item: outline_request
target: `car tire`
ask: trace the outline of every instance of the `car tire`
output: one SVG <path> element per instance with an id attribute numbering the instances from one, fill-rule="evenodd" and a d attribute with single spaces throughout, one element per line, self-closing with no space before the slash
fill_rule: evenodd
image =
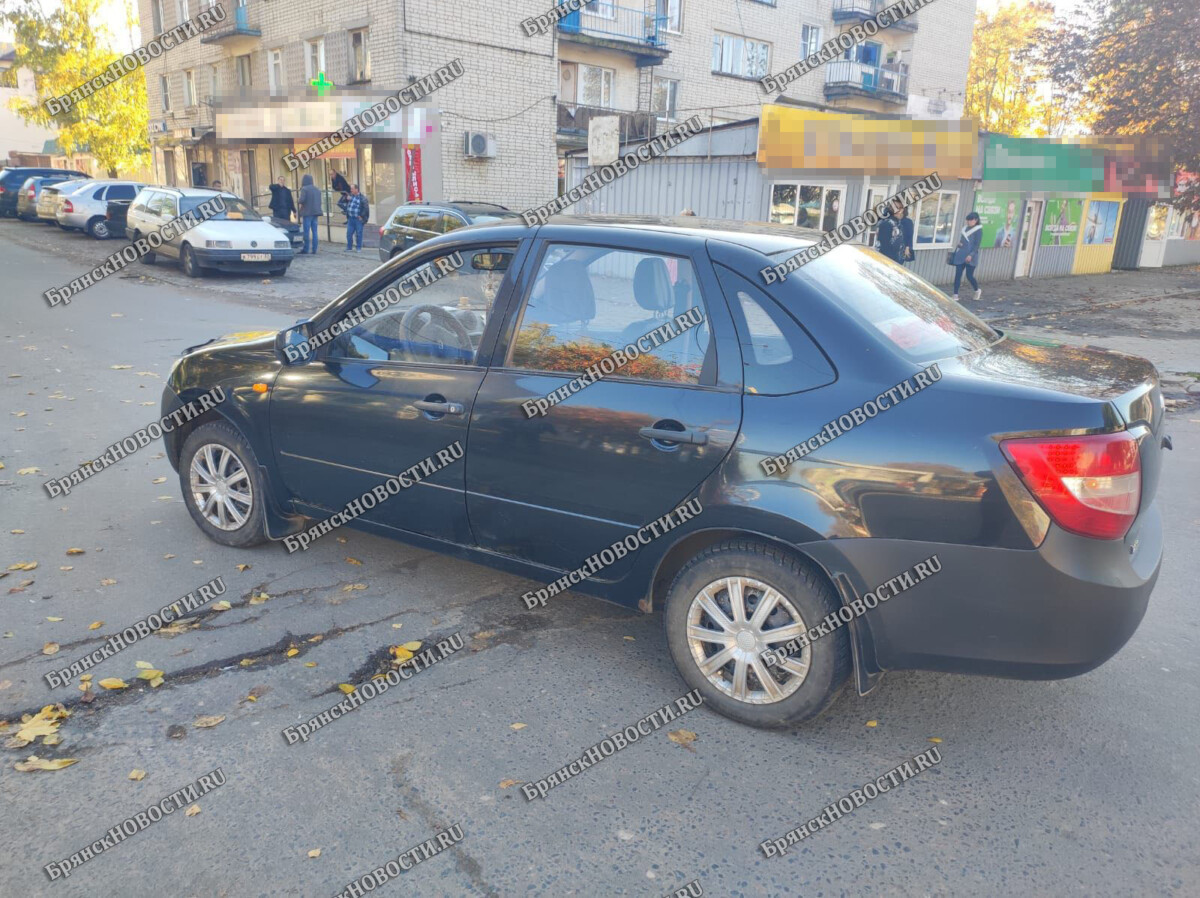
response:
<path id="1" fill-rule="evenodd" d="M 151 265 L 155 264 L 156 258 L 156 253 L 152 251 L 149 251 L 139 256 L 139 260 L 142 264 Z M 131 243 L 136 243 L 140 238 L 140 232 L 133 230 L 130 236 Z"/>
<path id="2" fill-rule="evenodd" d="M 209 538 L 220 544 L 233 547 L 248 547 L 266 542 L 264 511 L 266 487 L 252 449 L 241 433 L 228 423 L 222 421 L 205 424 L 193 431 L 185 442 L 180 456 L 179 477 L 184 500 L 194 521 Z"/>
<path id="3" fill-rule="evenodd" d="M 107 221 L 104 217 L 97 216 L 88 222 L 86 228 L 87 234 L 95 239 L 102 240 L 108 239 L 111 235 Z"/>
<path id="4" fill-rule="evenodd" d="M 204 270 L 198 263 L 196 259 L 195 252 L 189 244 L 185 242 L 181 247 L 180 256 L 181 266 L 184 273 L 191 278 L 199 278 L 203 276 Z"/>
<path id="5" fill-rule="evenodd" d="M 761 659 L 764 648 L 782 648 L 787 640 L 771 637 L 785 626 L 794 635 L 814 626 L 840 607 L 839 597 L 821 571 L 810 561 L 774 546 L 753 540 L 730 540 L 713 545 L 688 562 L 677 574 L 668 591 L 664 620 L 669 651 L 682 677 L 718 713 L 748 725 L 765 728 L 788 727 L 816 717 L 834 701 L 852 671 L 848 631 L 842 627 L 789 654 L 787 670 L 770 667 Z M 772 609 L 756 627 L 753 614 L 767 600 Z M 724 654 L 729 660 L 706 673 L 700 666 Z M 743 613 L 739 622 L 731 604 L 740 593 Z M 692 638 L 691 634 L 702 632 L 713 639 Z M 723 615 L 723 622 L 709 613 L 708 607 Z M 763 682 L 761 674 L 774 681 L 773 689 Z"/>

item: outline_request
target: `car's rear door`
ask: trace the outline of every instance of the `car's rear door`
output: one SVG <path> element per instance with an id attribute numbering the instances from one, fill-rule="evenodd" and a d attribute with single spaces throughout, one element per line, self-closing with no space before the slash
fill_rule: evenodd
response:
<path id="1" fill-rule="evenodd" d="M 355 296 L 313 326 L 320 331 L 344 321 L 368 301 L 457 248 L 464 265 L 355 325 L 351 317 L 347 329 L 318 351 L 315 361 L 282 369 L 271 393 L 271 428 L 278 470 L 288 493 L 317 514 L 336 511 L 393 476 L 458 442 L 465 452 L 470 411 L 487 366 L 499 323 L 493 311 L 504 308 L 510 288 L 509 269 L 519 262 L 521 245 L 516 242 L 474 242 L 447 249 L 438 248 L 363 284 Z M 366 512 L 365 519 L 373 523 L 463 544 L 471 544 L 464 497 L 464 462 L 456 461 Z"/>
<path id="2" fill-rule="evenodd" d="M 601 231 L 602 242 L 573 241 L 562 227 L 563 239 L 539 239 L 521 286 L 521 303 L 516 304 L 472 412 L 467 470 L 467 499 L 473 532 L 480 547 L 561 570 L 572 570 L 593 554 L 672 510 L 713 473 L 736 439 L 741 419 L 740 357 L 729 313 L 702 245 L 678 235 Z M 655 347 L 648 339 L 639 349 L 640 357 L 540 414 L 529 418 L 521 404 L 547 396 L 612 353 L 694 307 L 702 310 L 705 323 Z M 600 580 L 618 578 L 634 558 L 634 552 L 602 573 Z M 682 432 L 679 442 L 664 438 L 668 431 Z"/>

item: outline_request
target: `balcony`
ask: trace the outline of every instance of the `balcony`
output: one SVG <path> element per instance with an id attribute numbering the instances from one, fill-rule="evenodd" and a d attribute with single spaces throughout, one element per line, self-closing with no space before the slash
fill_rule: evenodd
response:
<path id="1" fill-rule="evenodd" d="M 833 21 L 838 24 L 851 24 L 860 23 L 875 16 L 886 7 L 892 4 L 895 0 L 834 0 L 833 9 Z M 918 24 L 915 18 L 906 18 L 894 23 L 890 27 L 897 30 L 915 32 L 918 28 Z"/>
<path id="2" fill-rule="evenodd" d="M 227 25 L 216 31 L 210 31 L 201 36 L 200 42 L 205 44 L 218 43 L 234 54 L 241 54 L 257 48 L 261 40 L 261 29 L 251 25 L 247 6 L 237 6 L 234 10 L 235 14 L 233 23 Z"/>
<path id="3" fill-rule="evenodd" d="M 637 68 L 660 64 L 671 53 L 665 42 L 666 16 L 653 14 L 642 8 L 626 7 L 601 0 L 568 14 L 558 24 L 560 39 L 590 46 L 634 53 Z"/>
<path id="4" fill-rule="evenodd" d="M 566 149 L 585 147 L 587 143 L 589 123 L 594 116 L 616 116 L 620 117 L 619 130 L 621 144 L 631 141 L 647 140 L 654 137 L 657 117 L 654 113 L 621 111 L 616 109 L 580 105 L 560 102 L 557 106 L 557 141 L 559 146 Z"/>
<path id="5" fill-rule="evenodd" d="M 876 66 L 849 60 L 836 60 L 826 64 L 826 80 L 824 91 L 826 99 L 861 98 L 873 99 L 907 106 L 908 92 L 908 79 L 907 66 L 903 72 L 894 65 Z"/>

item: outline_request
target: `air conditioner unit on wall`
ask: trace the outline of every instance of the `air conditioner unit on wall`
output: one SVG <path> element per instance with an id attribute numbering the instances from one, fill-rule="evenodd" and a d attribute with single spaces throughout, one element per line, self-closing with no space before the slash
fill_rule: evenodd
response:
<path id="1" fill-rule="evenodd" d="M 495 136 L 481 132 L 465 132 L 464 153 L 467 158 L 495 158 L 497 150 Z"/>

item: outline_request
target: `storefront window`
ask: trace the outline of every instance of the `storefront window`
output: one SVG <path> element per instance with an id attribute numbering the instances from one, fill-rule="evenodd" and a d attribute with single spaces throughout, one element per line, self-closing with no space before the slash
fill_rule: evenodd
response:
<path id="1" fill-rule="evenodd" d="M 951 245 L 953 241 L 953 227 L 955 222 L 958 193 L 950 191 L 939 191 L 923 198 L 919 203 L 916 214 L 917 228 L 916 245 L 940 246 Z"/>
<path id="2" fill-rule="evenodd" d="M 1156 204 L 1150 208 L 1145 238 L 1151 240 L 1162 240 L 1166 235 L 1167 224 L 1170 208 L 1167 204 Z"/>
<path id="3" fill-rule="evenodd" d="M 827 186 L 796 184 L 774 184 L 770 212 L 770 220 L 775 223 L 791 224 L 800 227 L 832 230 L 840 222 L 844 188 L 840 186 Z"/>

